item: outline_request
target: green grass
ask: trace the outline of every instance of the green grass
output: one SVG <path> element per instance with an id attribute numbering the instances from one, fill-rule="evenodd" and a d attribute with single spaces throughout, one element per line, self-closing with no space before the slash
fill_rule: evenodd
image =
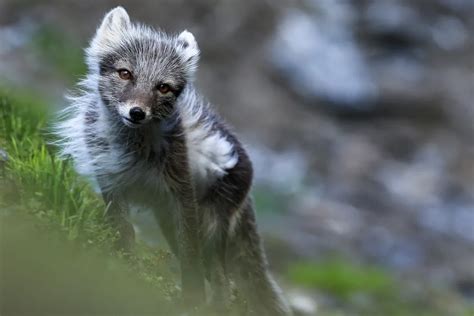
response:
<path id="1" fill-rule="evenodd" d="M 91 249 L 110 256 L 129 265 L 131 273 L 150 284 L 160 291 L 162 295 L 171 298 L 177 295 L 175 275 L 170 268 L 170 252 L 149 249 L 144 245 L 138 245 L 133 256 L 125 258 L 113 250 L 113 244 L 117 234 L 107 225 L 104 215 L 105 205 L 85 180 L 78 176 L 73 169 L 71 162 L 58 159 L 56 147 L 48 144 L 55 139 L 49 131 L 48 122 L 52 121 L 47 105 L 41 98 L 22 92 L 8 92 L 0 88 L 0 148 L 9 154 L 7 162 L 0 162 L 0 219 L 12 216 L 24 215 L 35 219 L 36 227 L 47 233 L 57 231 L 66 240 L 70 240 L 82 248 Z"/>
<path id="2" fill-rule="evenodd" d="M 39 98 L 21 94 L 17 94 L 7 97 L 5 92 L 0 92 L 0 145 L 8 154 L 4 180 L 9 183 L 9 196 L 5 198 L 3 202 L 7 207 L 24 208 L 31 214 L 43 219 L 45 223 L 55 225 L 65 231 L 69 239 L 76 239 L 80 237 L 90 243 L 102 244 L 111 239 L 111 232 L 104 223 L 103 213 L 104 205 L 91 190 L 86 182 L 75 174 L 70 162 L 56 159 L 56 149 L 46 141 L 48 115 L 46 111 L 46 106 Z M 16 203 L 7 203 L 13 199 Z"/>

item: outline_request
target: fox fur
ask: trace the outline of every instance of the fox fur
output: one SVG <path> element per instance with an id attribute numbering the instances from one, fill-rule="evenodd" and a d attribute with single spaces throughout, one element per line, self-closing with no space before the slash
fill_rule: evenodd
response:
<path id="1" fill-rule="evenodd" d="M 76 170 L 91 179 L 104 197 L 110 222 L 120 235 L 118 246 L 128 251 L 132 248 L 135 231 L 130 222 L 132 210 L 152 212 L 149 221 L 157 221 L 171 249 L 181 262 L 183 296 L 192 301 L 203 299 L 204 277 L 209 282 L 213 291 L 213 303 L 227 309 L 230 298 L 230 285 L 234 283 L 246 306 L 244 315 L 291 315 L 290 310 L 279 288 L 269 273 L 265 253 L 257 229 L 252 201 L 249 193 L 252 180 L 252 166 L 246 151 L 233 133 L 193 85 L 200 52 L 194 36 L 188 30 L 174 36 L 130 21 L 127 13 L 121 6 L 108 12 L 86 50 L 88 74 L 79 84 L 78 94 L 69 98 L 70 104 L 56 128 L 63 157 L 72 157 Z M 133 111 L 139 112 L 140 120 L 136 120 Z"/>

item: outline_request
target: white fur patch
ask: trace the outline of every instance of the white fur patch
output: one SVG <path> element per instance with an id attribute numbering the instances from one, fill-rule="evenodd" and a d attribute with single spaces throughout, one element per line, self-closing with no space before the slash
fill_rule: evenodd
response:
<path id="1" fill-rule="evenodd" d="M 218 131 L 212 130 L 211 125 L 199 121 L 202 115 L 203 107 L 184 106 L 180 108 L 180 112 L 187 142 L 189 163 L 193 176 L 197 183 L 206 185 L 227 174 L 227 170 L 232 168 L 238 163 L 238 156 L 235 152 L 232 144 Z M 194 94 L 188 94 L 183 104 L 189 105 L 199 103 Z"/>
<path id="2" fill-rule="evenodd" d="M 198 46 L 197 42 L 193 34 L 185 29 L 178 37 L 178 41 L 183 43 L 182 48 L 182 54 L 185 61 L 198 57 L 200 52 Z"/>
<path id="3" fill-rule="evenodd" d="M 221 177 L 226 174 L 226 170 L 234 167 L 237 162 L 237 157 L 233 152 L 233 146 L 223 137 L 217 131 L 216 133 L 203 135 L 205 133 L 200 129 L 194 129 L 188 131 L 187 137 L 188 141 L 188 152 L 191 169 L 197 178 L 206 181 Z"/>
<path id="4" fill-rule="evenodd" d="M 114 130 L 110 128 L 109 115 L 98 97 L 91 93 L 87 93 L 76 97 L 69 96 L 69 100 L 72 104 L 62 112 L 63 119 L 60 119 L 60 123 L 55 126 L 55 132 L 60 138 L 56 143 L 61 149 L 61 157 L 65 158 L 72 157 L 75 168 L 79 174 L 83 175 L 91 179 L 97 191 L 99 190 L 96 177 L 100 175 L 117 174 L 125 170 L 129 164 L 130 156 L 125 153 L 123 146 L 115 142 Z M 92 128 L 95 135 L 99 136 L 108 142 L 108 149 L 104 151 L 101 147 L 96 148 L 92 147 L 86 143 L 87 139 L 87 128 Z M 95 104 L 96 118 L 96 123 L 86 124 L 86 114 L 91 104 Z M 91 82 L 81 82 L 82 86 Z"/>
<path id="5" fill-rule="evenodd" d="M 87 147 L 84 135 L 84 119 L 85 111 L 81 111 L 81 108 L 71 106 L 64 111 L 63 115 L 70 115 L 70 118 L 61 122 L 56 128 L 57 133 L 62 137 L 59 144 L 61 147 L 61 156 L 65 158 L 69 156 L 74 157 L 74 162 L 76 170 L 81 174 L 86 175 L 93 175 L 93 169 L 91 164 L 92 158 L 86 149 Z"/>

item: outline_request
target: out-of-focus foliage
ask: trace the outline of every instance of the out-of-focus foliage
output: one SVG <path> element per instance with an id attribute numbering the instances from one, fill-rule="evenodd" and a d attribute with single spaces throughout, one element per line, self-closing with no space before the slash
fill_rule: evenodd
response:
<path id="1" fill-rule="evenodd" d="M 49 132 L 46 124 L 48 115 L 43 101 L 39 98 L 23 92 L 8 95 L 1 91 L 0 100 L 0 143 L 2 147 L 8 154 L 4 180 L 7 184 L 8 194 L 3 191 L 5 209 L 13 209 L 22 208 L 42 219 L 49 224 L 56 224 L 67 233 L 69 239 L 75 239 L 79 237 L 91 243 L 108 243 L 112 235 L 104 225 L 103 216 L 104 205 L 91 190 L 84 180 L 79 178 L 73 170 L 69 161 L 65 161 L 57 159 L 55 147 L 49 144 L 45 137 Z M 53 142 L 53 137 L 48 139 Z"/>
<path id="2" fill-rule="evenodd" d="M 71 78 L 76 78 L 80 75 L 84 75 L 86 71 L 85 64 L 83 60 L 83 52 L 80 48 L 80 45 L 54 27 L 50 25 L 48 26 L 43 26 L 34 33 L 32 44 L 32 49 L 38 53 L 43 58 L 48 61 L 49 64 L 63 74 Z"/>
<path id="3" fill-rule="evenodd" d="M 288 276 L 293 282 L 307 288 L 331 294 L 340 304 L 348 306 L 350 310 L 356 311 L 365 316 L 377 316 L 381 315 L 388 316 L 424 316 L 445 315 L 454 313 L 458 315 L 469 315 L 470 310 L 462 307 L 453 308 L 443 302 L 446 298 L 446 294 L 441 292 L 434 292 L 425 293 L 425 297 L 418 295 L 413 295 L 414 290 L 402 282 L 396 280 L 387 272 L 378 267 L 368 265 L 356 264 L 350 260 L 345 260 L 338 258 L 320 262 L 304 262 L 296 263 L 290 266 Z M 439 304 L 426 303 L 436 298 L 441 300 Z M 322 311 L 322 315 L 327 315 Z"/>
<path id="4" fill-rule="evenodd" d="M 43 233 L 58 232 L 51 240 L 68 239 L 75 243 L 68 245 L 77 250 L 87 248 L 92 256 L 93 250 L 110 255 L 110 263 L 105 266 L 120 264 L 129 266 L 128 273 L 133 271 L 134 277 L 148 282 L 163 299 L 176 298 L 177 289 L 169 253 L 148 249 L 143 245 L 137 246 L 135 254 L 124 259 L 121 254 L 111 250 L 116 234 L 106 225 L 104 215 L 105 205 L 91 189 L 89 185 L 72 170 L 71 162 L 57 159 L 55 147 L 48 144 L 53 138 L 48 131 L 50 128 L 47 124 L 48 113 L 41 98 L 22 91 L 7 92 L 3 88 L 0 93 L 0 147 L 7 155 L 6 161 L 2 161 L 0 173 L 0 215 L 3 237 L 6 243 L 2 245 L 1 258 L 9 261 L 2 265 L 2 279 L 8 275 L 10 283 L 0 281 L 3 293 L 11 294 L 9 287 L 18 276 L 18 286 L 24 286 L 31 274 L 27 274 L 20 278 L 28 264 L 37 263 L 36 255 L 28 254 L 29 250 L 43 251 L 44 245 L 29 244 L 39 232 L 26 230 L 24 238 L 18 238 L 22 233 L 22 229 L 14 227 L 25 219 Z M 74 270 L 67 271 L 72 275 L 62 280 L 66 271 L 56 271 L 61 275 L 57 276 L 55 269 L 38 274 L 38 278 L 30 280 L 48 288 L 47 278 L 61 282 L 77 282 L 86 286 Z M 56 254 L 54 248 L 47 250 L 53 253 L 50 258 L 41 257 L 47 261 L 42 264 L 43 269 L 53 266 L 57 258 L 64 256 L 64 260 L 58 260 L 58 265 L 68 266 L 68 260 L 76 261 L 60 249 Z M 7 251 L 22 253 L 27 257 L 17 257 L 21 261 L 17 271 L 11 271 L 7 267 L 16 265 L 16 258 Z M 14 240 L 22 241 L 26 239 L 25 244 L 19 244 L 17 249 L 11 246 Z M 32 286 L 30 295 L 46 293 Z M 59 289 L 64 292 L 63 296 L 74 295 L 63 288 Z M 18 303 L 20 297 L 12 301 L 8 300 L 11 304 Z M 107 291 L 112 291 L 116 288 L 111 286 Z M 98 300 L 107 300 L 99 297 Z"/>
<path id="5" fill-rule="evenodd" d="M 76 243 L 63 241 L 60 234 L 38 230 L 36 221 L 26 217 L 16 216 L 0 216 L 0 246 L 2 250 L 0 260 L 0 279 L 1 285 L 0 314 L 5 315 L 170 315 L 178 314 L 176 310 L 158 289 L 132 275 L 124 263 L 115 258 L 101 256 L 89 250 L 84 250 Z"/>
<path id="6" fill-rule="evenodd" d="M 385 293 L 389 292 L 393 289 L 394 285 L 392 278 L 386 273 L 375 267 L 366 267 L 358 266 L 348 261 L 338 260 L 335 260 L 322 263 L 303 263 L 295 264 L 290 267 L 289 275 L 291 279 L 297 283 L 308 287 L 319 288 L 341 297 L 346 297 L 358 292 L 375 293 Z"/>

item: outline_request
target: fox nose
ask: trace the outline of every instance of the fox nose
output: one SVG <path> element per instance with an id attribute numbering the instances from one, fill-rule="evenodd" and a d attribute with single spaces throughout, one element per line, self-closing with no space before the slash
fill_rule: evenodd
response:
<path id="1" fill-rule="evenodd" d="M 129 112 L 130 116 L 133 121 L 140 121 L 144 119 L 145 119 L 146 115 L 144 111 L 141 108 L 137 107 L 132 107 Z"/>

